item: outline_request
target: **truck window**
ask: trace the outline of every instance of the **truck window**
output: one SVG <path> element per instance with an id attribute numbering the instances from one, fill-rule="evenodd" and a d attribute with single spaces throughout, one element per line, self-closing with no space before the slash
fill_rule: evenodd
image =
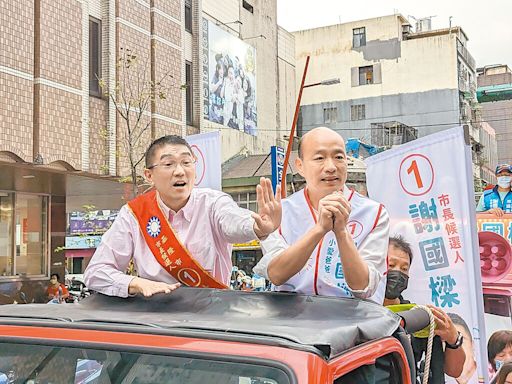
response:
<path id="1" fill-rule="evenodd" d="M 375 364 L 363 365 L 335 380 L 333 384 L 351 384 L 355 383 L 362 384 L 402 384 L 402 379 L 399 361 L 397 359 L 393 354 L 389 354 L 380 357 L 376 360 Z"/>
<path id="2" fill-rule="evenodd" d="M 9 343 L 0 343 L 0 378 L 7 377 L 10 382 L 47 384 L 54 383 L 127 384 L 154 384 L 165 383 L 176 384 L 180 383 L 197 384 L 209 383 L 230 384 L 291 384 L 288 375 L 281 369 L 261 364 L 232 361 L 212 360 L 202 357 L 187 357 L 167 356 L 148 353 L 137 353 L 102 350 Z"/>
<path id="3" fill-rule="evenodd" d="M 484 309 L 485 313 L 488 313 L 501 316 L 507 317 L 511 317 L 511 312 L 510 299 L 508 296 L 484 294 Z"/>

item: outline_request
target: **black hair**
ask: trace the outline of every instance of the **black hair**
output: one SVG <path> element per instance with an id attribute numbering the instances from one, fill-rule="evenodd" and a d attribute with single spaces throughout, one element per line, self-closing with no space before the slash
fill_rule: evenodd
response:
<path id="1" fill-rule="evenodd" d="M 189 143 L 185 139 L 180 136 L 174 135 L 167 135 L 153 141 L 147 150 L 145 156 L 145 164 L 146 168 L 149 168 L 154 160 L 153 158 L 157 149 L 162 147 L 166 145 L 182 145 L 187 147 L 190 151 L 193 156 L 192 148 Z"/>
<path id="2" fill-rule="evenodd" d="M 499 373 L 497 377 L 496 384 L 505 384 L 506 379 L 508 375 L 508 374 L 512 372 L 512 362 L 505 362 L 500 369 Z"/>
<path id="3" fill-rule="evenodd" d="M 60 277 L 58 273 L 52 273 L 50 277 L 50 279 L 54 276 L 56 276 L 57 280 L 60 281 Z"/>
<path id="4" fill-rule="evenodd" d="M 409 243 L 400 235 L 395 235 L 395 236 L 389 238 L 389 245 L 391 245 L 397 249 L 401 251 L 402 251 L 408 255 L 410 264 L 412 263 L 413 255 L 410 243 Z"/>
<path id="5" fill-rule="evenodd" d="M 487 347 L 488 351 L 488 361 L 492 366 L 494 370 L 496 370 L 495 359 L 496 355 L 500 353 L 507 347 L 512 345 L 512 331 L 508 330 L 501 330 L 494 332 L 491 336 L 488 341 Z"/>

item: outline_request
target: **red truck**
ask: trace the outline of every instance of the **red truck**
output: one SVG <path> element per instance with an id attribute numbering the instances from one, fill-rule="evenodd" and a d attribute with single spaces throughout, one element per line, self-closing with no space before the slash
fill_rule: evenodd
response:
<path id="1" fill-rule="evenodd" d="M 36 304 L 0 306 L 0 382 L 33 383 L 182 383 L 283 384 L 410 383 L 415 374 L 410 342 L 402 327 L 403 319 L 380 305 L 362 300 L 278 293 L 181 288 L 169 295 L 160 295 L 150 298 L 135 297 L 124 299 L 96 294 L 77 304 Z"/>

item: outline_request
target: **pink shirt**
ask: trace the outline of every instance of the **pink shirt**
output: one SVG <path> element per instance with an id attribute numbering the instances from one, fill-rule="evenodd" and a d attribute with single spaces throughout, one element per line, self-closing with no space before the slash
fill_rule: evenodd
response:
<path id="1" fill-rule="evenodd" d="M 243 243 L 257 238 L 253 228 L 254 220 L 251 216 L 251 211 L 239 207 L 230 196 L 222 192 L 205 188 L 194 188 L 188 202 L 182 209 L 175 213 L 166 206 L 157 194 L 158 203 L 165 215 L 172 218 L 172 226 L 177 236 L 197 261 L 217 279 L 229 285 L 232 266 L 231 255 L 232 243 Z M 173 283 L 177 281 L 163 269 L 154 257 L 146 243 L 133 214 L 125 204 L 121 209 L 111 228 L 105 233 L 85 272 L 85 282 L 88 288 L 107 295 L 124 297 L 128 297 L 128 286 L 134 277 L 124 274 L 132 256 L 139 276 L 150 280 Z"/>

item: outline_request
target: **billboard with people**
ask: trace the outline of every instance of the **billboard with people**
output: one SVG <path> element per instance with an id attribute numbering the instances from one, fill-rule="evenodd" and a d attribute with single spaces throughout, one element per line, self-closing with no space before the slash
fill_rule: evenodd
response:
<path id="1" fill-rule="evenodd" d="M 203 19 L 203 37 L 202 41 L 204 58 L 202 71 L 204 104 L 203 116 L 206 120 L 226 126 L 254 136 L 257 136 L 256 79 L 256 52 L 255 48 L 222 29 L 207 19 Z"/>

